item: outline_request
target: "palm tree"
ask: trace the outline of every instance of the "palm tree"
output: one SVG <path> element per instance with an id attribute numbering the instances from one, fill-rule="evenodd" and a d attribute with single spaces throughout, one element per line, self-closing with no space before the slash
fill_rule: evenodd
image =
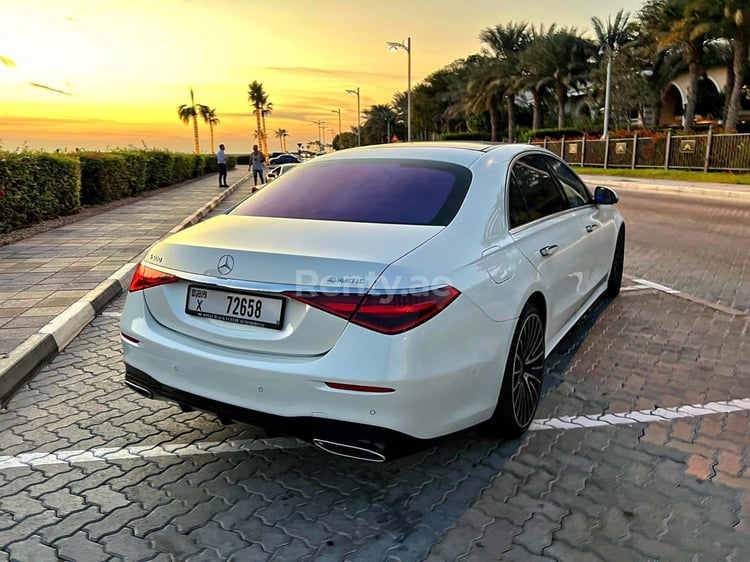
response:
<path id="1" fill-rule="evenodd" d="M 391 125 L 395 125 L 398 121 L 398 115 L 394 109 L 388 104 L 371 105 L 370 109 L 362 111 L 366 116 L 366 121 L 363 127 L 363 135 L 366 139 L 365 144 L 375 144 L 383 142 L 389 142 L 389 132 L 391 129 Z"/>
<path id="2" fill-rule="evenodd" d="M 481 31 L 479 37 L 480 41 L 485 44 L 487 50 L 501 63 L 497 68 L 497 86 L 502 89 L 502 96 L 505 100 L 508 124 L 508 140 L 513 143 L 515 126 L 515 97 L 519 90 L 522 82 L 522 76 L 519 61 L 521 52 L 531 44 L 532 38 L 527 22 L 511 23 L 504 26 L 499 24 L 493 28 L 486 28 Z"/>
<path id="3" fill-rule="evenodd" d="M 568 90 L 585 84 L 588 71 L 588 60 L 595 50 L 592 42 L 581 37 L 575 28 L 558 28 L 554 25 L 543 35 L 535 37 L 532 43 L 524 54 L 529 54 L 526 62 L 529 67 L 533 69 L 531 73 L 535 78 L 535 84 L 538 88 L 549 87 L 554 91 L 557 103 L 558 128 L 564 127 L 565 107 L 568 96 Z"/>
<path id="4" fill-rule="evenodd" d="M 640 12 L 640 18 L 644 27 L 650 34 L 660 50 L 674 49 L 680 52 L 688 65 L 689 81 L 684 129 L 688 132 L 694 128 L 699 79 L 703 72 L 703 61 L 707 43 L 715 37 L 718 21 L 707 12 L 705 4 L 701 5 L 700 0 L 647 0 Z M 741 55 L 747 56 L 746 52 Z"/>
<path id="5" fill-rule="evenodd" d="M 545 99 L 548 95 L 549 77 L 545 70 L 537 61 L 538 53 L 541 49 L 540 43 L 547 32 L 542 24 L 538 30 L 533 25 L 530 32 L 531 42 L 519 55 L 519 85 L 531 93 L 533 99 L 532 108 L 533 113 L 532 122 L 532 129 L 540 129 L 543 125 L 543 107 Z M 554 31 L 554 24 L 549 31 Z"/>
<path id="6" fill-rule="evenodd" d="M 612 63 L 616 53 L 626 47 L 628 56 L 635 50 L 630 48 L 637 37 L 637 29 L 634 21 L 630 19 L 630 14 L 620 9 L 613 19 L 609 16 L 605 23 L 599 17 L 592 17 L 591 22 L 596 38 L 596 43 L 600 60 L 608 70 L 605 76 L 609 76 L 609 79 L 605 78 L 605 90 L 607 80 L 609 80 L 611 90 L 611 81 Z M 622 108 L 629 112 L 630 108 Z"/>
<path id="7" fill-rule="evenodd" d="M 194 100 L 194 93 L 191 86 L 190 91 L 191 104 L 189 105 L 183 104 L 178 107 L 178 116 L 183 123 L 187 125 L 192 118 L 194 134 L 194 148 L 195 154 L 200 154 L 200 149 L 198 127 L 197 116 L 198 114 Z"/>
<path id="8" fill-rule="evenodd" d="M 488 111 L 490 120 L 491 141 L 497 141 L 497 121 L 498 105 L 506 90 L 501 62 L 493 57 L 485 57 L 474 64 L 473 71 L 466 85 L 466 94 L 460 106 L 462 110 L 471 114 Z"/>
<path id="9" fill-rule="evenodd" d="M 734 79 L 731 83 L 731 88 L 727 107 L 726 128 L 727 132 L 736 132 L 738 123 L 744 84 L 743 78 L 746 73 L 748 64 L 747 55 L 750 44 L 750 0 L 724 0 L 722 5 L 717 6 L 723 9 L 723 28 L 725 37 L 732 42 L 732 63 L 731 68 Z M 710 0 L 709 5 L 715 7 L 716 0 Z"/>
<path id="10" fill-rule="evenodd" d="M 286 143 L 285 139 L 289 135 L 286 129 L 282 128 L 275 130 L 276 139 L 277 137 L 280 141 L 281 149 L 284 153 L 285 152 L 287 151 L 286 147 Z"/>
<path id="11" fill-rule="evenodd" d="M 211 148 L 211 152 L 214 153 L 215 152 L 214 141 L 214 132 L 213 127 L 219 123 L 220 121 L 216 114 L 216 108 L 212 109 L 205 105 L 197 105 L 201 116 L 205 123 L 208 123 L 210 130 Z"/>
<path id="12" fill-rule="evenodd" d="M 263 89 L 263 85 L 256 80 L 249 84 L 248 89 L 248 101 L 253 109 L 252 113 L 256 116 L 257 127 L 255 133 L 262 146 L 264 137 L 263 132 L 264 130 L 261 121 L 261 114 L 264 106 L 267 102 L 267 94 Z"/>

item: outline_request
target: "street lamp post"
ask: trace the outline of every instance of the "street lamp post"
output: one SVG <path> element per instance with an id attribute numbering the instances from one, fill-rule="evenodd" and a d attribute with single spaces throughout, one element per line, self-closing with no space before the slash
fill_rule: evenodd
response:
<path id="1" fill-rule="evenodd" d="M 401 49 L 405 50 L 407 54 L 408 75 L 407 80 L 407 141 L 411 142 L 411 48 L 411 38 L 408 36 L 406 43 L 392 42 L 388 41 L 389 50 L 394 51 Z"/>
<path id="2" fill-rule="evenodd" d="M 358 86 L 356 90 L 350 89 L 346 89 L 345 92 L 349 95 L 357 95 L 357 128 L 358 142 L 358 146 L 361 146 L 361 129 L 360 106 L 360 88 Z"/>
<path id="3" fill-rule="evenodd" d="M 339 143 L 341 143 L 341 136 L 342 132 L 341 127 L 341 109 L 339 108 L 335 110 L 331 110 L 332 113 L 337 113 L 338 115 L 338 127 Z"/>
<path id="4" fill-rule="evenodd" d="M 322 149 L 324 140 L 322 142 L 321 139 L 321 133 L 322 125 L 325 124 L 325 121 L 320 120 L 316 121 L 312 121 L 310 122 L 318 125 L 318 145 L 322 151 Z M 324 133 L 323 135 L 323 140 L 324 138 Z"/>
<path id="5" fill-rule="evenodd" d="M 612 69 L 612 48 L 607 45 L 608 57 L 605 92 L 604 124 L 603 127 L 603 138 L 607 139 L 608 137 L 611 105 L 611 91 Z"/>

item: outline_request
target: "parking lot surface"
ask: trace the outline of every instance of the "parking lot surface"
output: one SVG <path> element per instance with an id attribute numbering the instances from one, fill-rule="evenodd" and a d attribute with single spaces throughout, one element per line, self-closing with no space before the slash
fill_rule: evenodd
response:
<path id="1" fill-rule="evenodd" d="M 679 214 L 688 203 L 667 195 L 633 194 L 621 202 L 629 227 L 625 289 L 616 300 L 599 302 L 548 358 L 544 396 L 531 431 L 517 441 L 497 442 L 479 428 L 445 438 L 434 446 L 389 463 L 373 464 L 332 457 L 300 441 L 240 424 L 224 426 L 213 416 L 142 398 L 124 386 L 118 325 L 124 297 L 116 299 L 0 412 L 0 560 L 694 560 L 750 560 L 750 319 L 747 315 L 747 247 L 750 205 L 703 205 L 703 212 L 721 224 L 687 230 L 679 218 L 665 219 L 658 209 L 663 205 Z M 734 224 L 735 239 L 722 238 Z M 706 271 L 693 274 L 703 259 Z"/>

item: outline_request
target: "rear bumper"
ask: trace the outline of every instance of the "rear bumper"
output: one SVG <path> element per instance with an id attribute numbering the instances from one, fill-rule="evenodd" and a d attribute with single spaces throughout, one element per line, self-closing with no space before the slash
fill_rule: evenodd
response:
<path id="1" fill-rule="evenodd" d="M 186 409 L 196 409 L 214 414 L 226 422 L 242 422 L 275 432 L 282 432 L 304 440 L 323 439 L 353 443 L 371 446 L 391 456 L 398 452 L 428 445 L 432 440 L 415 438 L 393 430 L 363 424 L 305 416 L 295 417 L 280 416 L 217 401 L 163 384 L 140 370 L 126 364 L 125 382 L 131 388 L 146 397 L 175 403 Z"/>
<path id="2" fill-rule="evenodd" d="M 389 435 L 404 435 L 423 440 L 439 437 L 476 425 L 488 419 L 495 408 L 513 322 L 493 322 L 469 301 L 460 307 L 460 298 L 440 313 L 443 322 L 428 322 L 400 336 L 385 336 L 357 326 L 348 326 L 333 349 L 320 356 L 300 357 L 254 353 L 208 343 L 165 328 L 154 319 L 138 292 L 128 296 L 121 324 L 123 335 L 123 356 L 132 384 L 143 383 L 154 395 L 257 425 L 292 426 L 296 435 L 300 425 L 360 428 L 365 434 L 380 427 Z M 329 386 L 329 382 L 341 384 L 386 387 L 394 390 L 388 393 L 343 390 Z"/>

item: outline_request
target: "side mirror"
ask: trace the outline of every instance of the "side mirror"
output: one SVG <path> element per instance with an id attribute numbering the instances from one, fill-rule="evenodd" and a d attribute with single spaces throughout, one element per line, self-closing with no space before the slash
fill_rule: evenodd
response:
<path id="1" fill-rule="evenodd" d="M 619 200 L 617 193 L 613 190 L 609 188 L 602 186 L 596 186 L 594 194 L 594 203 L 602 205 L 612 205 L 616 204 Z"/>

